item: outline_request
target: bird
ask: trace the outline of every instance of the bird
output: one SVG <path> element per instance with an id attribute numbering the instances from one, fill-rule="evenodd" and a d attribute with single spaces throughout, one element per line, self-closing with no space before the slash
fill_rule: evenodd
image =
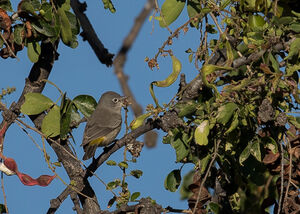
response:
<path id="1" fill-rule="evenodd" d="M 88 119 L 84 132 L 82 144 L 83 148 L 85 153 L 82 160 L 87 160 L 94 157 L 97 147 L 104 147 L 110 145 L 114 141 L 116 137 L 119 133 L 121 129 L 122 119 L 121 111 L 122 107 L 126 105 L 126 101 L 127 97 L 119 95 L 118 93 L 112 91 L 108 91 L 103 94 L 99 100 L 97 105 L 94 111 Z"/>

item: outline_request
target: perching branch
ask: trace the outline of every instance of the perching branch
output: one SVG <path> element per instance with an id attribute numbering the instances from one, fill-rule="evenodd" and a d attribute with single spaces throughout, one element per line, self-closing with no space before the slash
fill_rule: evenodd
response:
<path id="1" fill-rule="evenodd" d="M 155 121 L 149 120 L 148 121 L 148 122 L 142 126 L 129 133 L 119 140 L 114 144 L 113 144 L 98 157 L 95 159 L 93 159 L 92 163 L 89 165 L 85 171 L 85 177 L 89 177 L 92 176 L 91 172 L 95 172 L 111 155 L 119 149 L 123 147 L 126 143 L 128 143 L 149 131 L 155 129 L 153 128 L 157 128 Z"/>

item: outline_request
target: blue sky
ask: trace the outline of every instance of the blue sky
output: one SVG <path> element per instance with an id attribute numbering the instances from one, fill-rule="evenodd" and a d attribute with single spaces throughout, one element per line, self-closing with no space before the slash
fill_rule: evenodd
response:
<path id="1" fill-rule="evenodd" d="M 53 68 L 49 80 L 55 83 L 71 99 L 80 94 L 88 94 L 98 100 L 101 94 L 106 91 L 111 90 L 122 93 L 117 79 L 113 72 L 113 68 L 100 64 L 87 42 L 83 42 L 79 36 L 79 46 L 75 49 L 68 48 L 61 43 L 58 51 L 60 55 Z M 129 77 L 129 84 L 138 102 L 145 108 L 147 104 L 154 104 L 149 92 L 149 85 L 152 81 L 164 79 L 172 70 L 172 65 L 170 57 L 160 57 L 158 61 L 160 69 L 151 72 L 144 60 L 146 56 L 152 58 L 169 35 L 168 31 L 159 27 L 158 22 L 154 22 L 154 29 L 152 33 L 152 22 L 146 21 L 137 39 L 129 53 L 124 71 Z M 163 186 L 166 175 L 174 169 L 180 168 L 182 164 L 176 164 L 175 152 L 170 145 L 162 145 L 163 132 L 159 131 L 158 147 L 151 149 L 144 148 L 136 164 L 130 164 L 130 169 L 139 169 L 144 172 L 143 176 L 137 180 L 131 177 L 128 178 L 130 192 L 141 192 L 142 197 L 150 196 L 164 207 L 170 206 L 174 208 L 187 209 L 187 201 L 180 201 L 180 196 L 178 192 L 172 193 L 165 190 Z M 125 1 L 113 1 L 117 12 L 112 15 L 108 10 L 104 10 L 101 1 L 88 1 L 87 14 L 101 40 L 110 51 L 116 54 L 121 46 L 123 40 L 131 28 L 135 18 L 143 6 L 145 1 L 135 0 L 127 0 Z M 21 184 L 16 175 L 9 177 L 4 174 L 4 186 L 10 213 L 45 213 L 48 209 L 50 200 L 57 197 L 65 187 L 59 179 L 54 179 L 49 187 L 28 187 Z M 14 123 L 6 133 L 4 149 L 4 155 L 15 159 L 21 172 L 27 173 L 33 177 L 37 177 L 42 174 L 52 174 L 44 160 L 43 155 L 28 136 Z M 33 64 L 27 59 L 27 52 L 25 48 L 23 51 L 18 53 L 19 61 L 15 59 L 0 59 L 1 65 L 0 89 L 15 86 L 17 91 L 3 100 L 8 106 L 19 97 L 23 89 L 26 78 Z M 188 56 L 184 51 L 189 48 L 196 49 L 199 44 L 199 32 L 195 29 L 190 29 L 185 35 L 181 33 L 178 39 L 173 39 L 173 46 L 167 48 L 172 49 L 174 54 L 182 63 L 182 71 L 190 80 L 197 74 L 197 70 L 188 61 Z M 105 209 L 108 201 L 112 196 L 97 179 L 91 177 L 90 181 L 96 193 L 102 209 Z M 107 183 L 122 176 L 121 171 L 116 167 L 110 167 L 103 165 L 97 170 L 96 174 Z M 170 88 L 154 89 L 160 103 L 168 103 L 177 91 L 178 87 L 178 80 Z M 83 155 L 81 144 L 82 137 L 85 124 L 81 124 L 73 133 L 76 142 L 74 146 L 79 157 Z M 48 84 L 43 94 L 56 101 L 60 94 L 54 87 Z M 72 213 L 72 203 L 68 197 L 56 213 Z M 179 19 L 170 26 L 173 31 L 187 20 L 186 8 Z M 41 147 L 42 144 L 41 137 L 29 130 L 30 134 Z M 110 159 L 117 161 L 121 160 L 123 149 L 113 155 Z M 57 168 L 57 172 L 65 181 L 69 182 L 63 169 Z M 47 150 L 53 162 L 57 161 L 56 156 L 47 145 Z M 183 170 L 183 174 L 187 173 L 193 165 L 186 165 Z M 125 128 L 124 124 L 118 138 L 123 136 Z M 0 192 L 0 203 L 4 203 L 2 194 Z M 23 120 L 31 125 L 30 121 L 26 118 Z M 129 123 L 133 118 L 130 111 Z M 12 1 L 15 9 L 17 1 Z M 101 147 L 96 154 L 102 151 Z M 160 5 L 164 1 L 159 1 Z"/>

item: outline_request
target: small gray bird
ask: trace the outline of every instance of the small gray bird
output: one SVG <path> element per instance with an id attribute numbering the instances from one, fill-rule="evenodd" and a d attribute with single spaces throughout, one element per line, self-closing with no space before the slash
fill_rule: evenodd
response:
<path id="1" fill-rule="evenodd" d="M 121 126 L 122 120 L 121 112 L 122 106 L 124 106 L 126 101 L 126 97 L 121 97 L 117 92 L 108 91 L 103 94 L 100 99 L 97 105 L 95 110 L 87 121 L 81 146 L 83 146 L 84 152 L 83 160 L 87 160 L 93 157 L 98 146 L 99 147 L 103 147 L 111 144 L 121 130 Z"/>

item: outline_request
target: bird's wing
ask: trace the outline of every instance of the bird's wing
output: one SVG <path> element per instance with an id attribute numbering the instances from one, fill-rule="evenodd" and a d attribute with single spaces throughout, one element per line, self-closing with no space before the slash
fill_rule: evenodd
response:
<path id="1" fill-rule="evenodd" d="M 117 128 L 121 125 L 121 121 L 117 121 L 113 126 L 109 127 L 102 127 L 98 125 L 95 123 L 88 123 L 86 126 L 84 133 L 83 141 L 81 145 L 82 146 L 86 145 L 93 140 L 98 139 L 96 138 L 104 137 L 106 136 Z"/>

